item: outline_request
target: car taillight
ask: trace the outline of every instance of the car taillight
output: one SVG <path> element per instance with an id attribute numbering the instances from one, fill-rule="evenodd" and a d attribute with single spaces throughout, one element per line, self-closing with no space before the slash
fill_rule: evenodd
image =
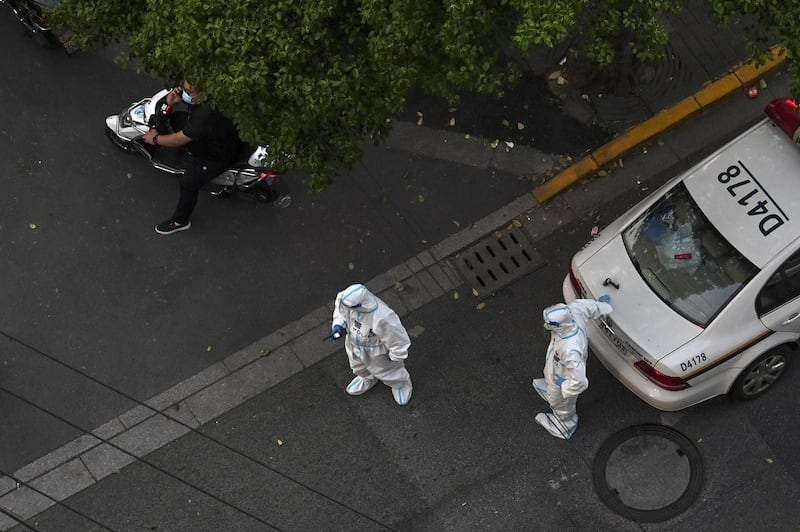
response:
<path id="1" fill-rule="evenodd" d="M 642 360 L 635 363 L 634 366 L 648 378 L 652 382 L 664 389 L 671 391 L 676 391 L 685 389 L 689 387 L 689 385 L 684 379 L 667 375 L 657 370 L 646 362 Z"/>
<path id="2" fill-rule="evenodd" d="M 580 283 L 579 283 L 575 274 L 573 270 L 572 264 L 570 264 L 569 271 L 569 278 L 573 289 L 575 293 L 577 298 L 583 298 L 584 296 Z"/>
<path id="3" fill-rule="evenodd" d="M 800 126 L 800 114 L 798 111 L 798 104 L 789 98 L 778 98 L 771 101 L 764 109 L 765 114 L 792 139 Z"/>

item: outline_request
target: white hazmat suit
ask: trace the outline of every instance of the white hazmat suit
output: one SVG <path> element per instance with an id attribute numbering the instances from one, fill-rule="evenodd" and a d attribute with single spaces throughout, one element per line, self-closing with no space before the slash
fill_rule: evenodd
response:
<path id="1" fill-rule="evenodd" d="M 411 341 L 397 314 L 362 284 L 354 284 L 337 294 L 333 314 L 332 325 L 334 333 L 342 328 L 346 331 L 345 348 L 352 371 L 356 376 L 345 389 L 349 395 L 361 395 L 373 387 L 379 380 L 391 388 L 394 399 L 399 405 L 406 405 L 410 399 L 413 390 L 410 376 L 404 364 Z"/>
<path id="2" fill-rule="evenodd" d="M 588 388 L 588 380 L 586 376 L 586 364 L 588 353 L 588 341 L 585 327 L 587 320 L 594 319 L 612 313 L 612 307 L 608 303 L 589 299 L 577 299 L 568 304 L 561 303 L 547 308 L 543 311 L 544 327 L 551 331 L 551 340 L 548 346 L 543 379 L 533 379 L 533 386 L 536 391 L 551 407 L 553 413 L 538 413 L 534 421 L 543 426 L 552 436 L 568 440 L 576 431 L 578 420 L 576 406 L 578 395 Z"/>

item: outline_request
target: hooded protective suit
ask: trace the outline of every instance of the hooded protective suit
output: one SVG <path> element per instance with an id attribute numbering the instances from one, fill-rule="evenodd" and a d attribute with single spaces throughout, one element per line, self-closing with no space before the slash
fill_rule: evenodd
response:
<path id="1" fill-rule="evenodd" d="M 567 305 L 562 303 L 546 308 L 543 313 L 544 327 L 551 331 L 551 340 L 547 350 L 543 379 L 533 379 L 534 390 L 551 405 L 552 413 L 540 413 L 534 419 L 552 435 L 564 439 L 569 439 L 577 427 L 578 417 L 576 413 L 577 396 L 589 387 L 586 375 L 586 362 L 588 354 L 588 341 L 585 330 L 587 320 L 594 319 L 612 313 L 612 308 L 608 303 L 587 299 L 577 299 Z"/>
<path id="2" fill-rule="evenodd" d="M 332 322 L 334 331 L 338 325 L 346 329 L 345 346 L 351 368 L 356 376 L 346 389 L 347 393 L 354 395 L 360 395 L 376 384 L 378 379 L 391 388 L 396 402 L 401 405 L 407 404 L 412 392 L 412 386 L 410 376 L 404 365 L 411 342 L 407 333 L 396 313 L 362 284 L 354 284 L 337 294 Z"/>

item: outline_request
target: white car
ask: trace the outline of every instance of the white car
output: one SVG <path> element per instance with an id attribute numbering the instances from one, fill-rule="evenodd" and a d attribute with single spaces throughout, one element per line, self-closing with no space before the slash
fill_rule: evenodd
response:
<path id="1" fill-rule="evenodd" d="M 796 355 L 800 333 L 800 148 L 795 142 L 800 136 L 800 109 L 791 99 L 776 99 L 765 108 L 766 118 L 688 171 L 676 177 L 611 224 L 574 256 L 562 288 L 567 301 L 609 294 L 614 311 L 609 317 L 590 322 L 587 331 L 592 351 L 615 377 L 645 402 L 660 410 L 677 411 L 726 392 L 743 399 L 758 397 L 779 379 L 790 359 Z"/>

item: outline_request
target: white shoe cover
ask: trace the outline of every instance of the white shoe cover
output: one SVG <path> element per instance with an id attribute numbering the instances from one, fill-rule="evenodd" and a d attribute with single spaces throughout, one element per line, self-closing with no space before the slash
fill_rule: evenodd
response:
<path id="1" fill-rule="evenodd" d="M 536 423 L 543 427 L 553 436 L 562 439 L 570 439 L 577 427 L 577 415 L 574 420 L 575 421 L 564 422 L 554 415 L 549 413 L 538 413 L 535 418 Z"/>
<path id="2" fill-rule="evenodd" d="M 355 396 L 360 395 L 366 392 L 374 386 L 379 381 L 375 378 L 364 378 L 360 376 L 356 376 L 346 387 L 346 392 L 350 395 Z"/>
<path id="3" fill-rule="evenodd" d="M 549 403 L 547 396 L 547 385 L 545 379 L 541 378 L 542 379 L 533 379 L 532 384 L 533 387 L 539 396 L 544 400 Z"/>
<path id="4" fill-rule="evenodd" d="M 402 406 L 408 403 L 412 395 L 413 387 L 410 381 L 398 387 L 392 387 L 392 393 L 394 398 L 397 403 Z"/>

